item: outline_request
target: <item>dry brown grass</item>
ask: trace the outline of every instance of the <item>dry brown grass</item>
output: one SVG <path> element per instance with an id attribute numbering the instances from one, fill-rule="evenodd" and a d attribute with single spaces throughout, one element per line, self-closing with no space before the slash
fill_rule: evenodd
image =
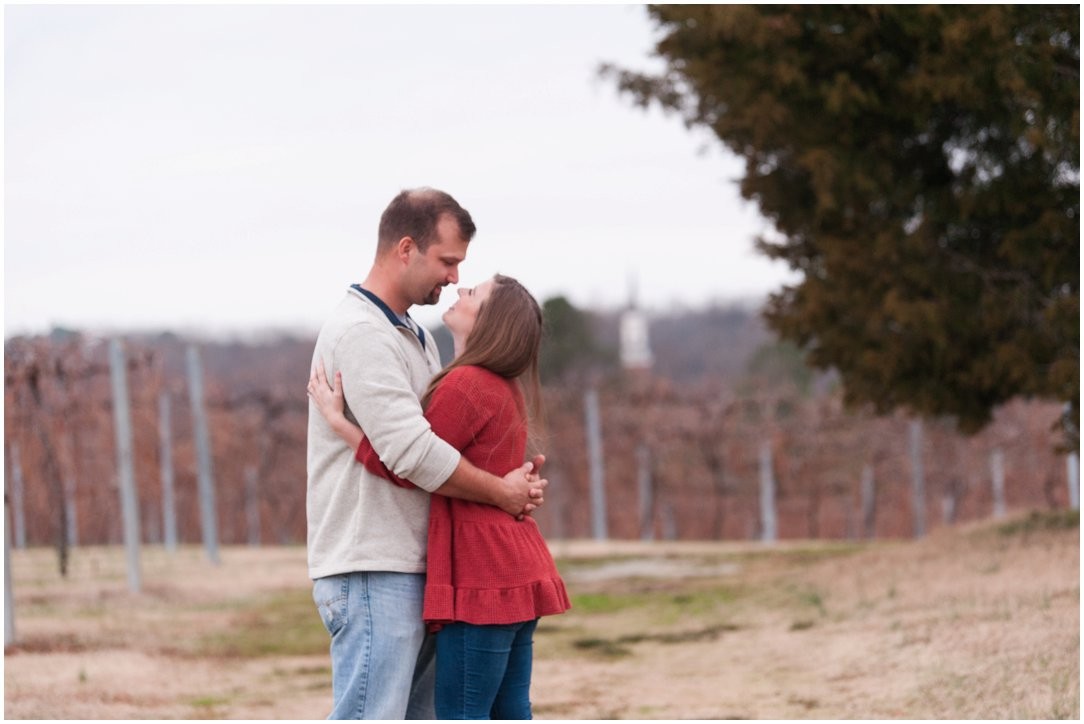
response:
<path id="1" fill-rule="evenodd" d="M 789 543 L 770 548 L 742 543 L 558 543 L 553 546 L 574 598 L 574 611 L 544 620 L 537 635 L 533 697 L 537 719 L 807 718 L 812 719 L 885 718 L 1079 718 L 1079 532 L 1077 518 L 1054 514 L 941 531 L 922 541 L 867 544 Z M 210 566 L 194 546 L 172 556 L 150 548 L 143 555 L 144 591 L 128 594 L 121 549 L 78 549 L 69 579 L 59 579 L 50 550 L 14 552 L 17 644 L 5 652 L 5 718 L 151 718 L 312 719 L 325 717 L 330 699 L 327 640 L 311 604 L 302 548 L 225 549 L 221 566 Z"/>

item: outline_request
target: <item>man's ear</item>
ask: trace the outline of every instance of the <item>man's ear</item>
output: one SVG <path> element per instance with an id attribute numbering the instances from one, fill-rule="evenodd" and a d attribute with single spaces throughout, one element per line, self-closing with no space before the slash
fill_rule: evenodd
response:
<path id="1" fill-rule="evenodd" d="M 406 263 L 409 259 L 410 253 L 417 250 L 417 245 L 411 236 L 403 236 L 397 243 L 396 250 L 396 254 L 400 261 Z"/>

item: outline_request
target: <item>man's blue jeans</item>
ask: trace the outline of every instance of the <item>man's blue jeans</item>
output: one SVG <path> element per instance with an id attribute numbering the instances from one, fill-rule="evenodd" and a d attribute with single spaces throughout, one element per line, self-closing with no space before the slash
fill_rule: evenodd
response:
<path id="1" fill-rule="evenodd" d="M 357 572 L 320 578 L 314 581 L 313 596 L 321 617 L 331 637 L 332 677 L 334 706 L 328 719 L 435 719 L 433 701 L 435 641 L 427 633 L 422 618 L 425 574 L 382 572 Z"/>
<path id="2" fill-rule="evenodd" d="M 509 625 L 475 625 L 463 623 L 446 624 L 436 635 L 437 655 L 436 678 L 436 714 L 439 719 L 532 719 L 529 691 L 532 665 L 532 637 L 538 620 Z"/>

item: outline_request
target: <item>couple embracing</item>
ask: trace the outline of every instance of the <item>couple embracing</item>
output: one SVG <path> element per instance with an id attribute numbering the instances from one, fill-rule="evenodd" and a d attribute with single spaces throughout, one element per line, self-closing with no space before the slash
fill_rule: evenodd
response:
<path id="1" fill-rule="evenodd" d="M 455 359 L 442 370 L 434 338 L 408 315 L 411 305 L 436 303 L 445 285 L 458 283 L 458 269 L 476 229 L 469 213 L 447 194 L 430 188 L 400 192 L 380 217 L 376 258 L 366 279 L 352 287 L 319 332 L 310 379 L 307 470 L 308 561 L 315 603 L 331 638 L 334 719 L 529 719 L 533 631 L 539 617 L 568 610 L 569 596 L 531 513 L 541 503 L 547 481 L 540 477 L 543 455 L 526 462 L 528 433 L 541 411 L 538 363 L 543 315 L 533 296 L 515 280 L 498 274 L 471 288 L 458 288 L 458 299 L 442 318 L 454 338 Z"/>

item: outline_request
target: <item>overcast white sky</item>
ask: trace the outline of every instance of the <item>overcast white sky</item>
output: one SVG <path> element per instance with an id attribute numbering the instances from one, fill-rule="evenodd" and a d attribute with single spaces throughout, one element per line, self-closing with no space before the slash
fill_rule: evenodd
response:
<path id="1" fill-rule="evenodd" d="M 449 191 L 471 212 L 479 228 L 460 278 L 468 286 L 497 271 L 520 278 L 541 299 L 563 293 L 579 306 L 611 309 L 624 303 L 635 278 L 642 306 L 654 311 L 763 296 L 795 275 L 754 252 L 752 238 L 768 228 L 736 189 L 742 165 L 704 132 L 689 132 L 677 117 L 639 110 L 595 74 L 601 60 L 650 71 L 654 31 L 643 6 L 93 6 L 7 5 L 4 20 L 5 335 L 47 330 L 52 325 L 108 330 L 163 328 L 224 332 L 272 328 L 314 332 L 349 284 L 363 278 L 372 259 L 379 214 L 400 188 L 429 185 Z M 447 289 L 440 304 L 414 314 L 432 325 L 454 297 Z"/>

